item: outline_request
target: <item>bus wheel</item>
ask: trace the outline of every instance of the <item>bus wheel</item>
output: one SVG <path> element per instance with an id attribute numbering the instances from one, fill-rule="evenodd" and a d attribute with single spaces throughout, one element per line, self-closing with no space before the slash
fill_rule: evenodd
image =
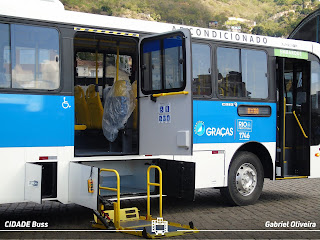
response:
<path id="1" fill-rule="evenodd" d="M 222 195 L 224 195 L 232 205 L 240 205 L 238 206 L 249 205 L 255 203 L 259 197 L 262 191 L 264 179 L 264 174 L 263 167 L 259 159 L 254 153 L 248 152 L 243 151 L 236 154 L 233 160 L 229 169 L 228 180 L 228 185 L 226 188 L 222 188 L 221 191 Z"/>

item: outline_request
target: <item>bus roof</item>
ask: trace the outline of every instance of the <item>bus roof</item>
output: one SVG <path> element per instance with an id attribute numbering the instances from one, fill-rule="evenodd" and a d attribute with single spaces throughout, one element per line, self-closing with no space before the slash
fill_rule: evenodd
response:
<path id="1" fill-rule="evenodd" d="M 310 42 L 280 38 L 271 37 L 224 31 L 218 30 L 181 25 L 142 20 L 100 15 L 95 14 L 71 11 L 65 10 L 63 4 L 58 0 L 12 0 L 8 1 L 0 1 L 0 15 L 38 20 L 41 21 L 54 22 L 73 25 L 75 27 L 87 27 L 99 29 L 108 29 L 138 33 L 160 33 L 175 30 L 182 28 L 186 28 L 190 29 L 193 38 L 197 38 L 244 44 L 264 46 L 268 46 L 276 48 L 290 49 L 300 51 L 315 52 L 319 57 L 320 51 L 319 44 Z"/>

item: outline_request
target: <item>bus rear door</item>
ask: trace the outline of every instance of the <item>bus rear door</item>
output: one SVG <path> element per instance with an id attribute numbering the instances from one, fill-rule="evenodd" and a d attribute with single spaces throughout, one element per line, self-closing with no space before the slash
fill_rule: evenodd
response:
<path id="1" fill-rule="evenodd" d="M 192 77 L 191 58 L 191 35 L 189 30 L 185 29 L 180 30 L 158 35 L 154 35 L 146 37 L 140 40 L 139 48 L 140 56 L 140 71 L 139 96 L 139 120 L 140 124 L 139 131 L 139 153 L 147 155 L 192 155 L 192 96 L 191 81 Z"/>

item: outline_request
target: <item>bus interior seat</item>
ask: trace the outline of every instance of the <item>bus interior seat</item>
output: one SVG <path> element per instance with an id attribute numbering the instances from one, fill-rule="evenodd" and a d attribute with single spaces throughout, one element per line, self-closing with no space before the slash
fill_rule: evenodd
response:
<path id="1" fill-rule="evenodd" d="M 84 91 L 81 86 L 77 85 L 74 89 L 75 97 L 75 113 L 76 123 L 80 125 L 84 125 L 88 128 L 92 127 L 91 126 L 89 111 L 87 103 L 85 98 L 85 94 Z"/>
<path id="2" fill-rule="evenodd" d="M 90 84 L 92 85 L 89 85 L 86 91 L 86 99 L 88 106 L 90 116 L 91 120 L 91 124 L 90 128 L 93 129 L 101 129 L 102 127 L 103 108 L 100 97 L 99 92 L 96 92 L 96 88 L 94 84 Z"/>

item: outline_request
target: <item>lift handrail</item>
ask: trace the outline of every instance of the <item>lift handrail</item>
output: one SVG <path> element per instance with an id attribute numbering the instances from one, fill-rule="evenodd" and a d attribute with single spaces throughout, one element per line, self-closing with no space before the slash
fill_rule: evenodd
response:
<path id="1" fill-rule="evenodd" d="M 297 122 L 299 126 L 304 137 L 307 139 L 308 137 L 305 132 L 296 114 L 294 110 L 293 112 L 293 116 L 294 115 Z"/>
<path id="2" fill-rule="evenodd" d="M 106 190 L 113 191 L 117 192 L 117 202 L 114 202 L 114 224 L 117 230 L 118 229 L 120 228 L 120 178 L 119 174 L 116 170 L 112 169 L 105 169 L 101 168 L 99 174 L 104 171 L 107 172 L 112 172 L 116 174 L 117 180 L 117 188 L 102 187 L 99 182 L 99 194 L 100 196 L 100 191 L 101 189 Z"/>
<path id="3" fill-rule="evenodd" d="M 158 166 L 152 165 L 148 168 L 147 173 L 147 219 L 150 220 L 151 220 L 150 209 L 150 186 L 158 186 L 159 188 L 159 217 L 162 217 L 162 171 L 160 167 Z M 159 183 L 151 183 L 150 180 L 150 171 L 152 168 L 157 169 L 159 173 Z"/>

